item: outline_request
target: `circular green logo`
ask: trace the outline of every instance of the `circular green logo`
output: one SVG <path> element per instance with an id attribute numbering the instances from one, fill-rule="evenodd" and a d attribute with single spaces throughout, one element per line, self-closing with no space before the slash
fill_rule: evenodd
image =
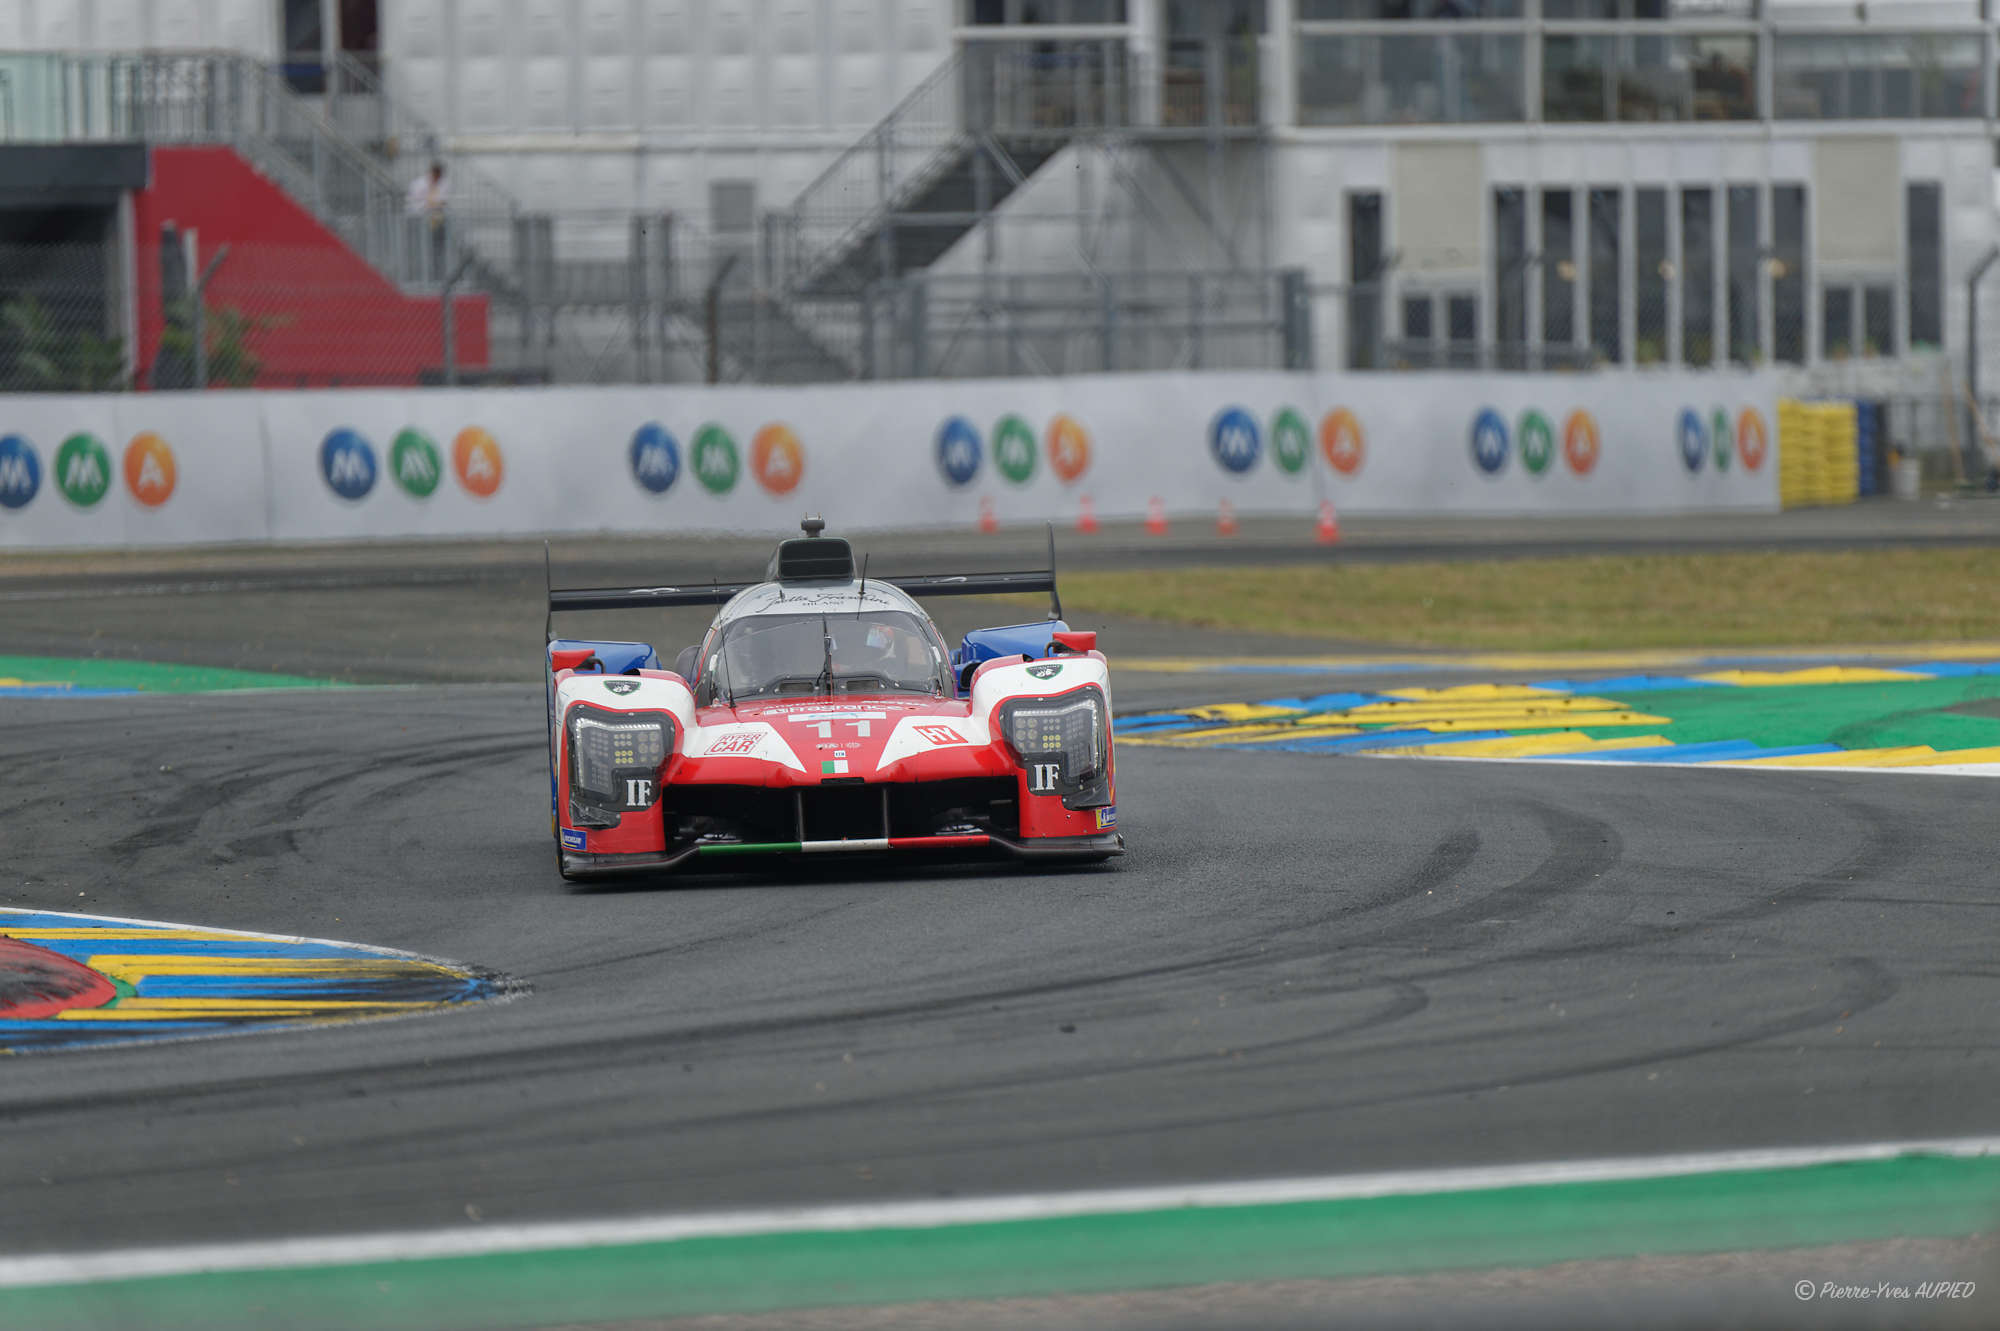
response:
<path id="1" fill-rule="evenodd" d="M 700 483 L 712 494 L 721 495 L 728 493 L 736 483 L 739 475 L 740 463 L 737 446 L 731 435 L 720 424 L 703 424 L 694 437 L 691 449 L 691 466 Z"/>
<path id="2" fill-rule="evenodd" d="M 1733 429 L 1728 412 L 1717 408 L 1713 413 L 1711 425 L 1713 437 L 1713 458 L 1718 472 L 1727 470 L 1733 450 Z"/>
<path id="3" fill-rule="evenodd" d="M 55 476 L 59 490 L 76 507 L 88 509 L 101 501 L 109 490 L 112 474 L 109 452 L 96 437 L 87 433 L 78 433 L 68 437 L 59 447 L 54 462 Z"/>
<path id="4" fill-rule="evenodd" d="M 1031 478 L 1036 468 L 1037 449 L 1034 432 L 1018 415 L 1008 414 L 1001 419 L 994 428 L 993 445 L 995 464 L 1002 475 L 1011 483 L 1024 484 Z"/>
<path id="5" fill-rule="evenodd" d="M 1540 475 L 1547 469 L 1554 456 L 1555 443 L 1552 425 L 1547 417 L 1537 409 L 1530 409 L 1521 416 L 1517 427 L 1523 464 L 1531 474 Z"/>
<path id="6" fill-rule="evenodd" d="M 395 437 L 390 448 L 390 470 L 397 485 L 412 497 L 423 499 L 433 493 L 441 480 L 442 470 L 440 454 L 432 441 L 418 429 L 406 428 Z"/>
<path id="7" fill-rule="evenodd" d="M 1270 428 L 1272 455 L 1278 466 L 1287 474 L 1297 474 L 1302 470 L 1310 454 L 1310 432 L 1304 419 L 1291 407 L 1281 409 L 1273 419 Z"/>

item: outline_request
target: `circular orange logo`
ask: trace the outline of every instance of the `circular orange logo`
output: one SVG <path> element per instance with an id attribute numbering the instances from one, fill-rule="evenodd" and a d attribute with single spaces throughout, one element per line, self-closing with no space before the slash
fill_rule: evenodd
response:
<path id="1" fill-rule="evenodd" d="M 141 504 L 150 508 L 159 507 L 171 497 L 177 485 L 177 468 L 173 452 L 164 439 L 152 432 L 142 432 L 131 440 L 123 454 L 123 472 L 129 492 Z"/>
<path id="2" fill-rule="evenodd" d="M 1045 433 L 1045 447 L 1052 469 L 1064 483 L 1074 482 L 1088 469 L 1091 459 L 1091 445 L 1088 433 L 1080 423 L 1066 414 L 1058 414 L 1050 422 Z"/>
<path id="3" fill-rule="evenodd" d="M 500 446 L 490 433 L 482 427 L 472 426 L 461 430 L 455 437 L 452 448 L 452 460 L 455 473 L 462 486 L 470 493 L 481 498 L 490 497 L 499 489 L 504 477 L 504 461 Z"/>
<path id="4" fill-rule="evenodd" d="M 772 423 L 761 428 L 753 438 L 751 453 L 752 470 L 760 485 L 773 495 L 787 494 L 797 487 L 802 477 L 804 466 L 803 448 L 795 434 L 788 426 L 781 423 Z"/>
<path id="5" fill-rule="evenodd" d="M 1329 465 L 1342 475 L 1351 476 L 1359 471 L 1365 459 L 1365 441 L 1360 423 L 1353 413 L 1345 408 L 1335 408 L 1322 419 L 1319 432 L 1322 451 Z"/>
<path id="6" fill-rule="evenodd" d="M 1736 430 L 1737 452 L 1746 470 L 1757 471 L 1761 466 L 1768 452 L 1768 431 L 1761 413 L 1753 408 L 1745 408 L 1739 414 Z"/>
<path id="7" fill-rule="evenodd" d="M 1563 435 L 1564 454 L 1570 468 L 1579 476 L 1588 475 L 1594 468 L 1601 452 L 1601 442 L 1597 424 L 1589 413 L 1579 409 L 1571 412 L 1565 421 Z"/>

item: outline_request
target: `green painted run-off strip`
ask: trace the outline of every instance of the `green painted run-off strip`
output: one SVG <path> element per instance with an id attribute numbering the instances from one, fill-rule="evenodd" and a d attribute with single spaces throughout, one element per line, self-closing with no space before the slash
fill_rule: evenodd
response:
<path id="1" fill-rule="evenodd" d="M 19 656 L 0 656 L 0 681 L 19 681 L 27 685 L 64 685 L 79 690 L 125 690 L 154 693 L 184 693 L 269 688 L 348 687 L 332 681 L 290 675 L 220 668 L 137 661 Z M 13 684 L 0 682 L 0 698 L 4 698 Z"/>
<path id="2" fill-rule="evenodd" d="M 382 1328 L 494 1328 L 839 1305 L 1079 1293 L 1206 1284 L 1546 1265 L 1562 1261 L 1813 1246 L 1864 1240 L 1965 1237 L 2000 1224 L 2000 1158 L 1905 1157 L 1886 1160 L 1608 1182 L 1568 1183 L 1346 1200 L 1160 1210 L 899 1229 L 778 1233 L 329 1267 L 156 1277 L 87 1285 L 0 1290 L 0 1325 L 46 1328 Z"/>

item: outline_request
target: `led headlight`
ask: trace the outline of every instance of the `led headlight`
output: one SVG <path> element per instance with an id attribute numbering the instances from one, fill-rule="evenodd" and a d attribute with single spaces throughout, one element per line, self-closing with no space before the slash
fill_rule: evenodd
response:
<path id="1" fill-rule="evenodd" d="M 663 713 L 617 713 L 580 705 L 572 709 L 566 721 L 568 747 L 572 822 L 582 826 L 612 826 L 621 811 L 649 808 L 659 797 L 658 773 L 672 748 L 673 718 Z"/>
<path id="2" fill-rule="evenodd" d="M 999 708 L 1000 728 L 1028 775 L 1031 792 L 1065 795 L 1065 804 L 1087 808 L 1091 798 L 1103 790 L 1107 794 L 1108 727 L 1104 697 L 1096 687 L 1087 687 L 1049 699 L 1015 699 Z"/>

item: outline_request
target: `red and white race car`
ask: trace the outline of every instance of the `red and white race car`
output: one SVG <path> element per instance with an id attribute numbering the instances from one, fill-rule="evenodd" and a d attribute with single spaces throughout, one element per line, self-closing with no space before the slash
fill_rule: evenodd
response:
<path id="1" fill-rule="evenodd" d="M 1091 632 L 1072 632 L 1061 618 L 1052 561 L 1048 571 L 892 578 L 858 577 L 849 542 L 820 535 L 825 523 L 808 517 L 804 537 L 779 544 L 764 581 L 752 584 L 551 590 L 547 653 L 552 809 L 560 872 L 571 879 L 699 864 L 712 870 L 740 857 L 834 852 L 998 852 L 1027 857 L 1099 859 L 1124 852 L 1117 824 L 1108 668 Z M 551 629 L 555 611 L 721 604 L 699 645 L 684 650 L 669 672 L 648 643 L 557 639 Z M 1043 591 L 1052 595 L 1049 620 L 969 632 L 954 653 L 914 597 Z"/>

